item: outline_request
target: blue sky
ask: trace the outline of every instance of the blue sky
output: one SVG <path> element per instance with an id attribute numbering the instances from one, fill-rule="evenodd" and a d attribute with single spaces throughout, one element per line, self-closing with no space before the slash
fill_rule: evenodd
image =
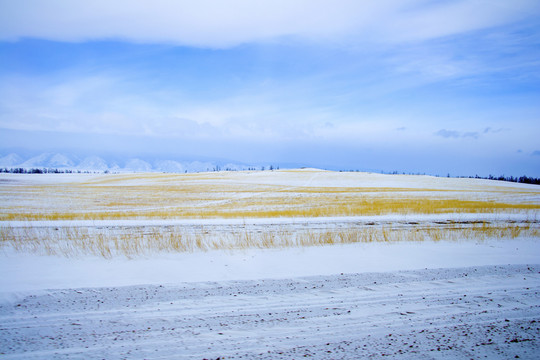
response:
<path id="1" fill-rule="evenodd" d="M 540 3 L 527 0 L 503 1 L 463 0 L 459 1 L 391 0 L 372 2 L 341 0 L 331 1 L 136 1 L 0 1 L 0 151 L 61 151 L 70 153 L 175 159 L 218 158 L 253 164 L 292 164 L 337 169 L 398 171 L 456 175 L 495 174 L 540 176 Z"/>

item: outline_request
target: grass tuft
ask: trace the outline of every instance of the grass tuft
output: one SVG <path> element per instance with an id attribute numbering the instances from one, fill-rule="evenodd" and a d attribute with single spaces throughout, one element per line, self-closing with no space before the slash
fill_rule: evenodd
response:
<path id="1" fill-rule="evenodd" d="M 11 248 L 16 251 L 69 257 L 90 255 L 107 258 L 118 256 L 132 257 L 159 252 L 171 252 L 175 253 L 216 250 L 251 249 L 267 249 L 359 243 L 415 241 L 469 240 L 510 239 L 525 237 L 540 238 L 540 233 L 537 223 L 517 223 L 501 225 L 479 222 L 474 223 L 406 228 L 378 227 L 371 226 L 367 227 L 343 229 L 322 229 L 318 230 L 306 229 L 292 231 L 285 227 L 269 230 L 256 230 L 239 229 L 231 231 L 207 231 L 203 229 L 196 232 L 186 232 L 182 227 L 152 228 L 132 227 L 102 228 L 66 227 L 59 228 L 47 227 L 0 227 L 0 247 Z"/>

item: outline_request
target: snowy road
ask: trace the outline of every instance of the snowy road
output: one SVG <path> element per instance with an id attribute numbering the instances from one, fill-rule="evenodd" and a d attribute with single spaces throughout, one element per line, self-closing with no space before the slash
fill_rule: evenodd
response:
<path id="1" fill-rule="evenodd" d="M 307 277 L 290 279 L 205 282 L 161 286 L 157 285 L 72 289 L 38 292 L 16 300 L 3 300 L 0 304 L 0 352 L 3 359 L 100 358 L 179 359 L 228 358 L 272 359 L 287 358 L 345 359 L 393 357 L 416 359 L 506 358 L 537 359 L 540 352 L 540 266 L 510 265 L 446 269 L 436 269 Z"/>

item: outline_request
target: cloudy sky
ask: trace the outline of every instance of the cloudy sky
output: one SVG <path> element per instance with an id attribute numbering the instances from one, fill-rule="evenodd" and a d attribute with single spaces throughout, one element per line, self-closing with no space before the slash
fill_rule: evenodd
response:
<path id="1" fill-rule="evenodd" d="M 206 157 L 250 163 L 294 164 L 326 168 L 397 171 L 458 175 L 493 174 L 540 176 L 540 4 L 538 0 L 387 0 L 369 1 L 347 0 L 203 0 L 193 1 L 154 0 L 148 1 L 0 0 L 0 156 L 12 151 L 58 151 L 100 155 L 111 154 L 169 159 Z"/>

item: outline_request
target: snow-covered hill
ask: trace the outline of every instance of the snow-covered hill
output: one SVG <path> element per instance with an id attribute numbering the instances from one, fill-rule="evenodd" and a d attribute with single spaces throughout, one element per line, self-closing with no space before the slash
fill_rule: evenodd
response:
<path id="1" fill-rule="evenodd" d="M 75 166 L 75 162 L 73 160 L 62 154 L 55 154 L 50 158 L 48 162 L 49 166 L 57 168 L 72 168 Z"/>
<path id="2" fill-rule="evenodd" d="M 154 168 L 156 171 L 164 172 L 177 173 L 182 173 L 186 171 L 188 169 L 185 166 L 180 163 L 176 161 L 168 160 L 161 160 L 156 162 L 155 161 Z"/>
<path id="3" fill-rule="evenodd" d="M 7 155 L 0 158 L 0 167 L 13 167 L 18 165 L 22 163 L 23 159 L 18 155 L 13 153 Z"/>
<path id="4" fill-rule="evenodd" d="M 10 153 L 3 156 L 0 153 L 0 167 L 9 169 L 11 168 L 36 169 L 52 169 L 97 172 L 162 172 L 173 173 L 196 172 L 212 171 L 216 169 L 241 170 L 246 170 L 253 167 L 241 164 L 229 163 L 224 165 L 217 161 L 213 162 L 209 161 L 189 161 L 181 162 L 176 160 L 166 159 L 152 159 L 150 160 L 137 158 L 117 159 L 108 159 L 93 155 L 82 158 L 71 154 L 53 153 L 44 153 L 30 157 L 23 157 L 15 153 Z"/>
<path id="5" fill-rule="evenodd" d="M 77 167 L 78 169 L 83 170 L 91 170 L 104 171 L 109 170 L 109 167 L 104 159 L 101 158 L 96 156 L 89 156 L 84 159 Z"/>
<path id="6" fill-rule="evenodd" d="M 129 159 L 126 163 L 124 170 L 128 171 L 129 172 L 148 172 L 153 171 L 153 169 L 151 165 L 147 162 L 143 160 L 134 158 L 136 159 Z"/>

